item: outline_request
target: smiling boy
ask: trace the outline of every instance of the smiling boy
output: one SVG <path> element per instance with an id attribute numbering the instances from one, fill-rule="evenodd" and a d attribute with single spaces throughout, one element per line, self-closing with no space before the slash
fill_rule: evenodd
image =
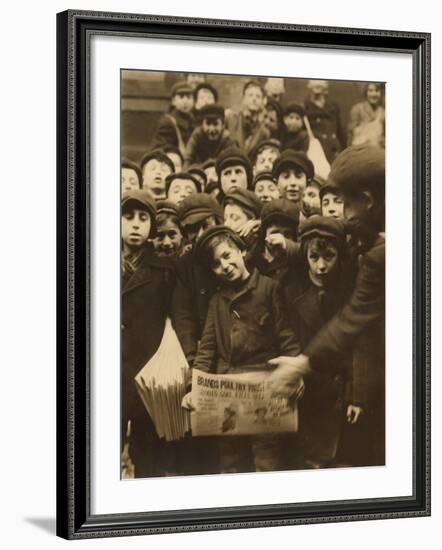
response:
<path id="1" fill-rule="evenodd" d="M 304 152 L 287 149 L 281 155 L 275 162 L 273 170 L 273 174 L 278 183 L 278 187 L 281 197 L 293 202 L 301 209 L 302 205 L 302 200 L 303 194 L 308 183 L 313 179 L 314 173 L 314 168 L 312 163 Z"/>

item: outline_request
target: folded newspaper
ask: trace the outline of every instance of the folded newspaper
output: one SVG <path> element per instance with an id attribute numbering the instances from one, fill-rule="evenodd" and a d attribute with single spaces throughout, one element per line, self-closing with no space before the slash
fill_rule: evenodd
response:
<path id="1" fill-rule="evenodd" d="M 181 404 L 185 391 L 186 370 L 188 372 L 188 364 L 170 320 L 167 319 L 162 340 L 156 353 L 140 371 L 135 378 L 136 387 L 149 415 L 154 423 L 158 436 L 168 441 L 177 440 L 184 437 L 185 433 L 190 430 L 190 421 L 188 411 L 182 408 Z"/>
<path id="2" fill-rule="evenodd" d="M 192 375 L 192 404 L 195 410 L 191 414 L 192 436 L 221 435 L 236 435 L 285 432 L 296 432 L 298 428 L 298 412 L 296 403 L 292 404 L 288 402 L 287 398 L 271 397 L 271 393 L 266 382 L 271 372 L 263 371 L 250 373 L 218 375 L 210 374 L 194 369 Z"/>

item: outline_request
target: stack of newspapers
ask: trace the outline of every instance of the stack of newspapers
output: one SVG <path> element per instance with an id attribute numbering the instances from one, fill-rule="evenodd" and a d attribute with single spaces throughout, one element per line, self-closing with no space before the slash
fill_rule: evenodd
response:
<path id="1" fill-rule="evenodd" d="M 190 419 L 188 411 L 181 407 L 181 403 L 186 391 L 186 376 L 189 368 L 184 354 L 175 332 L 169 319 L 167 319 L 163 337 L 157 352 L 139 372 L 135 378 L 136 387 L 143 402 L 155 426 L 158 436 L 168 441 L 177 440 L 183 438 L 186 432 L 190 430 Z"/>

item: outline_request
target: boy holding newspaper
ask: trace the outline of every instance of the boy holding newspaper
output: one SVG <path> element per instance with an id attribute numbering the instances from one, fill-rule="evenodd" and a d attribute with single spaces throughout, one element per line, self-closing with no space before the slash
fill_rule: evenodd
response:
<path id="1" fill-rule="evenodd" d="M 245 251 L 244 242 L 231 230 L 223 225 L 209 228 L 199 239 L 195 251 L 201 263 L 208 267 L 217 278 L 220 285 L 211 300 L 205 326 L 200 345 L 193 367 L 204 372 L 219 374 L 233 374 L 268 371 L 268 361 L 280 354 L 294 356 L 300 353 L 298 341 L 287 321 L 278 283 L 254 270 L 250 273 L 244 261 Z M 287 443 L 283 435 L 275 433 L 244 436 L 219 437 L 220 473 L 230 473 L 250 470 L 250 458 L 256 471 L 272 471 L 284 468 L 284 456 Z M 186 394 L 182 406 L 192 407 L 191 394 Z"/>

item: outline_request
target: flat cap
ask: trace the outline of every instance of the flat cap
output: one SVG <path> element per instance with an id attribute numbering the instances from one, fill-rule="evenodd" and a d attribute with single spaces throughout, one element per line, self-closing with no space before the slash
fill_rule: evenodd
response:
<path id="1" fill-rule="evenodd" d="M 270 138 L 270 139 L 262 141 L 253 148 L 249 154 L 251 161 L 254 162 L 260 152 L 267 148 L 272 148 L 277 149 L 280 153 L 281 149 L 281 142 L 274 138 Z"/>
<path id="2" fill-rule="evenodd" d="M 222 209 L 217 200 L 210 195 L 203 193 L 195 193 L 185 198 L 181 203 L 178 210 L 180 222 L 183 226 L 195 224 L 203 220 L 212 215 L 216 218 L 218 223 L 222 223 L 223 215 Z"/>
<path id="3" fill-rule="evenodd" d="M 216 171 L 219 179 L 221 176 L 221 171 L 228 167 L 239 165 L 244 167 L 247 175 L 248 187 L 251 187 L 253 177 L 251 164 L 246 154 L 242 150 L 235 146 L 229 146 L 224 149 L 218 156 L 216 160 Z"/>
<path id="4" fill-rule="evenodd" d="M 216 104 L 208 104 L 203 106 L 199 111 L 199 115 L 201 119 L 212 117 L 213 118 L 220 118 L 224 120 L 225 111 L 223 106 L 215 103 Z"/>
<path id="5" fill-rule="evenodd" d="M 295 204 L 287 199 L 276 199 L 265 204 L 262 209 L 261 216 L 262 223 L 261 228 L 265 230 L 271 223 L 281 220 L 289 223 L 294 229 L 296 233 L 299 225 L 300 208 Z"/>
<path id="6" fill-rule="evenodd" d="M 332 184 L 342 191 L 349 192 L 360 192 L 366 190 L 370 190 L 380 196 L 385 194 L 385 152 L 383 148 L 374 146 L 361 145 L 359 146 L 351 146 L 340 153 L 333 162 L 326 184 Z"/>
<path id="7" fill-rule="evenodd" d="M 168 200 L 162 200 L 156 201 L 156 214 L 157 216 L 161 214 L 171 215 L 178 216 L 178 208 L 177 204 L 172 202 Z"/>
<path id="8" fill-rule="evenodd" d="M 129 207 L 136 208 L 147 211 L 149 213 L 151 220 L 151 227 L 152 225 L 151 234 L 155 227 L 156 207 L 155 201 L 149 192 L 145 190 L 141 189 L 136 189 L 124 193 L 122 197 L 121 204 L 121 209 L 122 213 L 126 211 Z"/>
<path id="9" fill-rule="evenodd" d="M 307 238 L 315 236 L 333 238 L 341 242 L 345 242 L 345 225 L 339 220 L 332 217 L 326 217 L 315 215 L 310 217 L 304 222 L 300 228 L 299 235 L 301 241 Z"/>
<path id="10" fill-rule="evenodd" d="M 276 178 L 286 169 L 296 167 L 305 173 L 308 181 L 312 180 L 314 175 L 314 165 L 303 151 L 297 151 L 290 149 L 286 149 L 275 162 L 273 168 L 273 172 Z"/>
<path id="11" fill-rule="evenodd" d="M 272 172 L 261 172 L 255 176 L 253 182 L 253 189 L 255 189 L 256 185 L 259 181 L 264 180 L 268 181 L 269 180 L 276 184 L 277 183 L 275 177 L 274 177 Z"/>
<path id="12" fill-rule="evenodd" d="M 185 80 L 177 82 L 172 86 L 171 91 L 171 98 L 178 94 L 186 94 L 193 95 L 194 91 L 193 89 Z"/>
<path id="13" fill-rule="evenodd" d="M 246 189 L 238 188 L 233 191 L 226 194 L 223 200 L 223 204 L 224 208 L 230 201 L 235 203 L 249 211 L 253 214 L 255 218 L 259 218 L 261 213 L 262 207 L 262 203 L 255 194 L 256 193 Z"/>
<path id="14" fill-rule="evenodd" d="M 240 250 L 244 250 L 246 246 L 243 240 L 231 229 L 223 225 L 219 225 L 217 226 L 213 226 L 204 231 L 200 237 L 197 241 L 195 247 L 195 253 L 196 257 L 200 260 L 204 260 L 207 255 L 207 247 L 210 241 L 215 237 L 223 235 L 227 236 L 237 245 Z"/>
<path id="15" fill-rule="evenodd" d="M 285 107 L 284 112 L 284 116 L 288 116 L 289 114 L 294 113 L 298 114 L 301 118 L 305 116 L 305 110 L 302 104 L 294 102 L 291 102 Z"/>
<path id="16" fill-rule="evenodd" d="M 177 173 L 172 173 L 166 177 L 165 182 L 166 194 L 168 194 L 169 189 L 171 185 L 174 180 L 179 179 L 189 180 L 193 182 L 196 188 L 198 194 L 201 192 L 201 184 L 199 180 L 192 174 L 188 172 L 179 172 Z"/>

